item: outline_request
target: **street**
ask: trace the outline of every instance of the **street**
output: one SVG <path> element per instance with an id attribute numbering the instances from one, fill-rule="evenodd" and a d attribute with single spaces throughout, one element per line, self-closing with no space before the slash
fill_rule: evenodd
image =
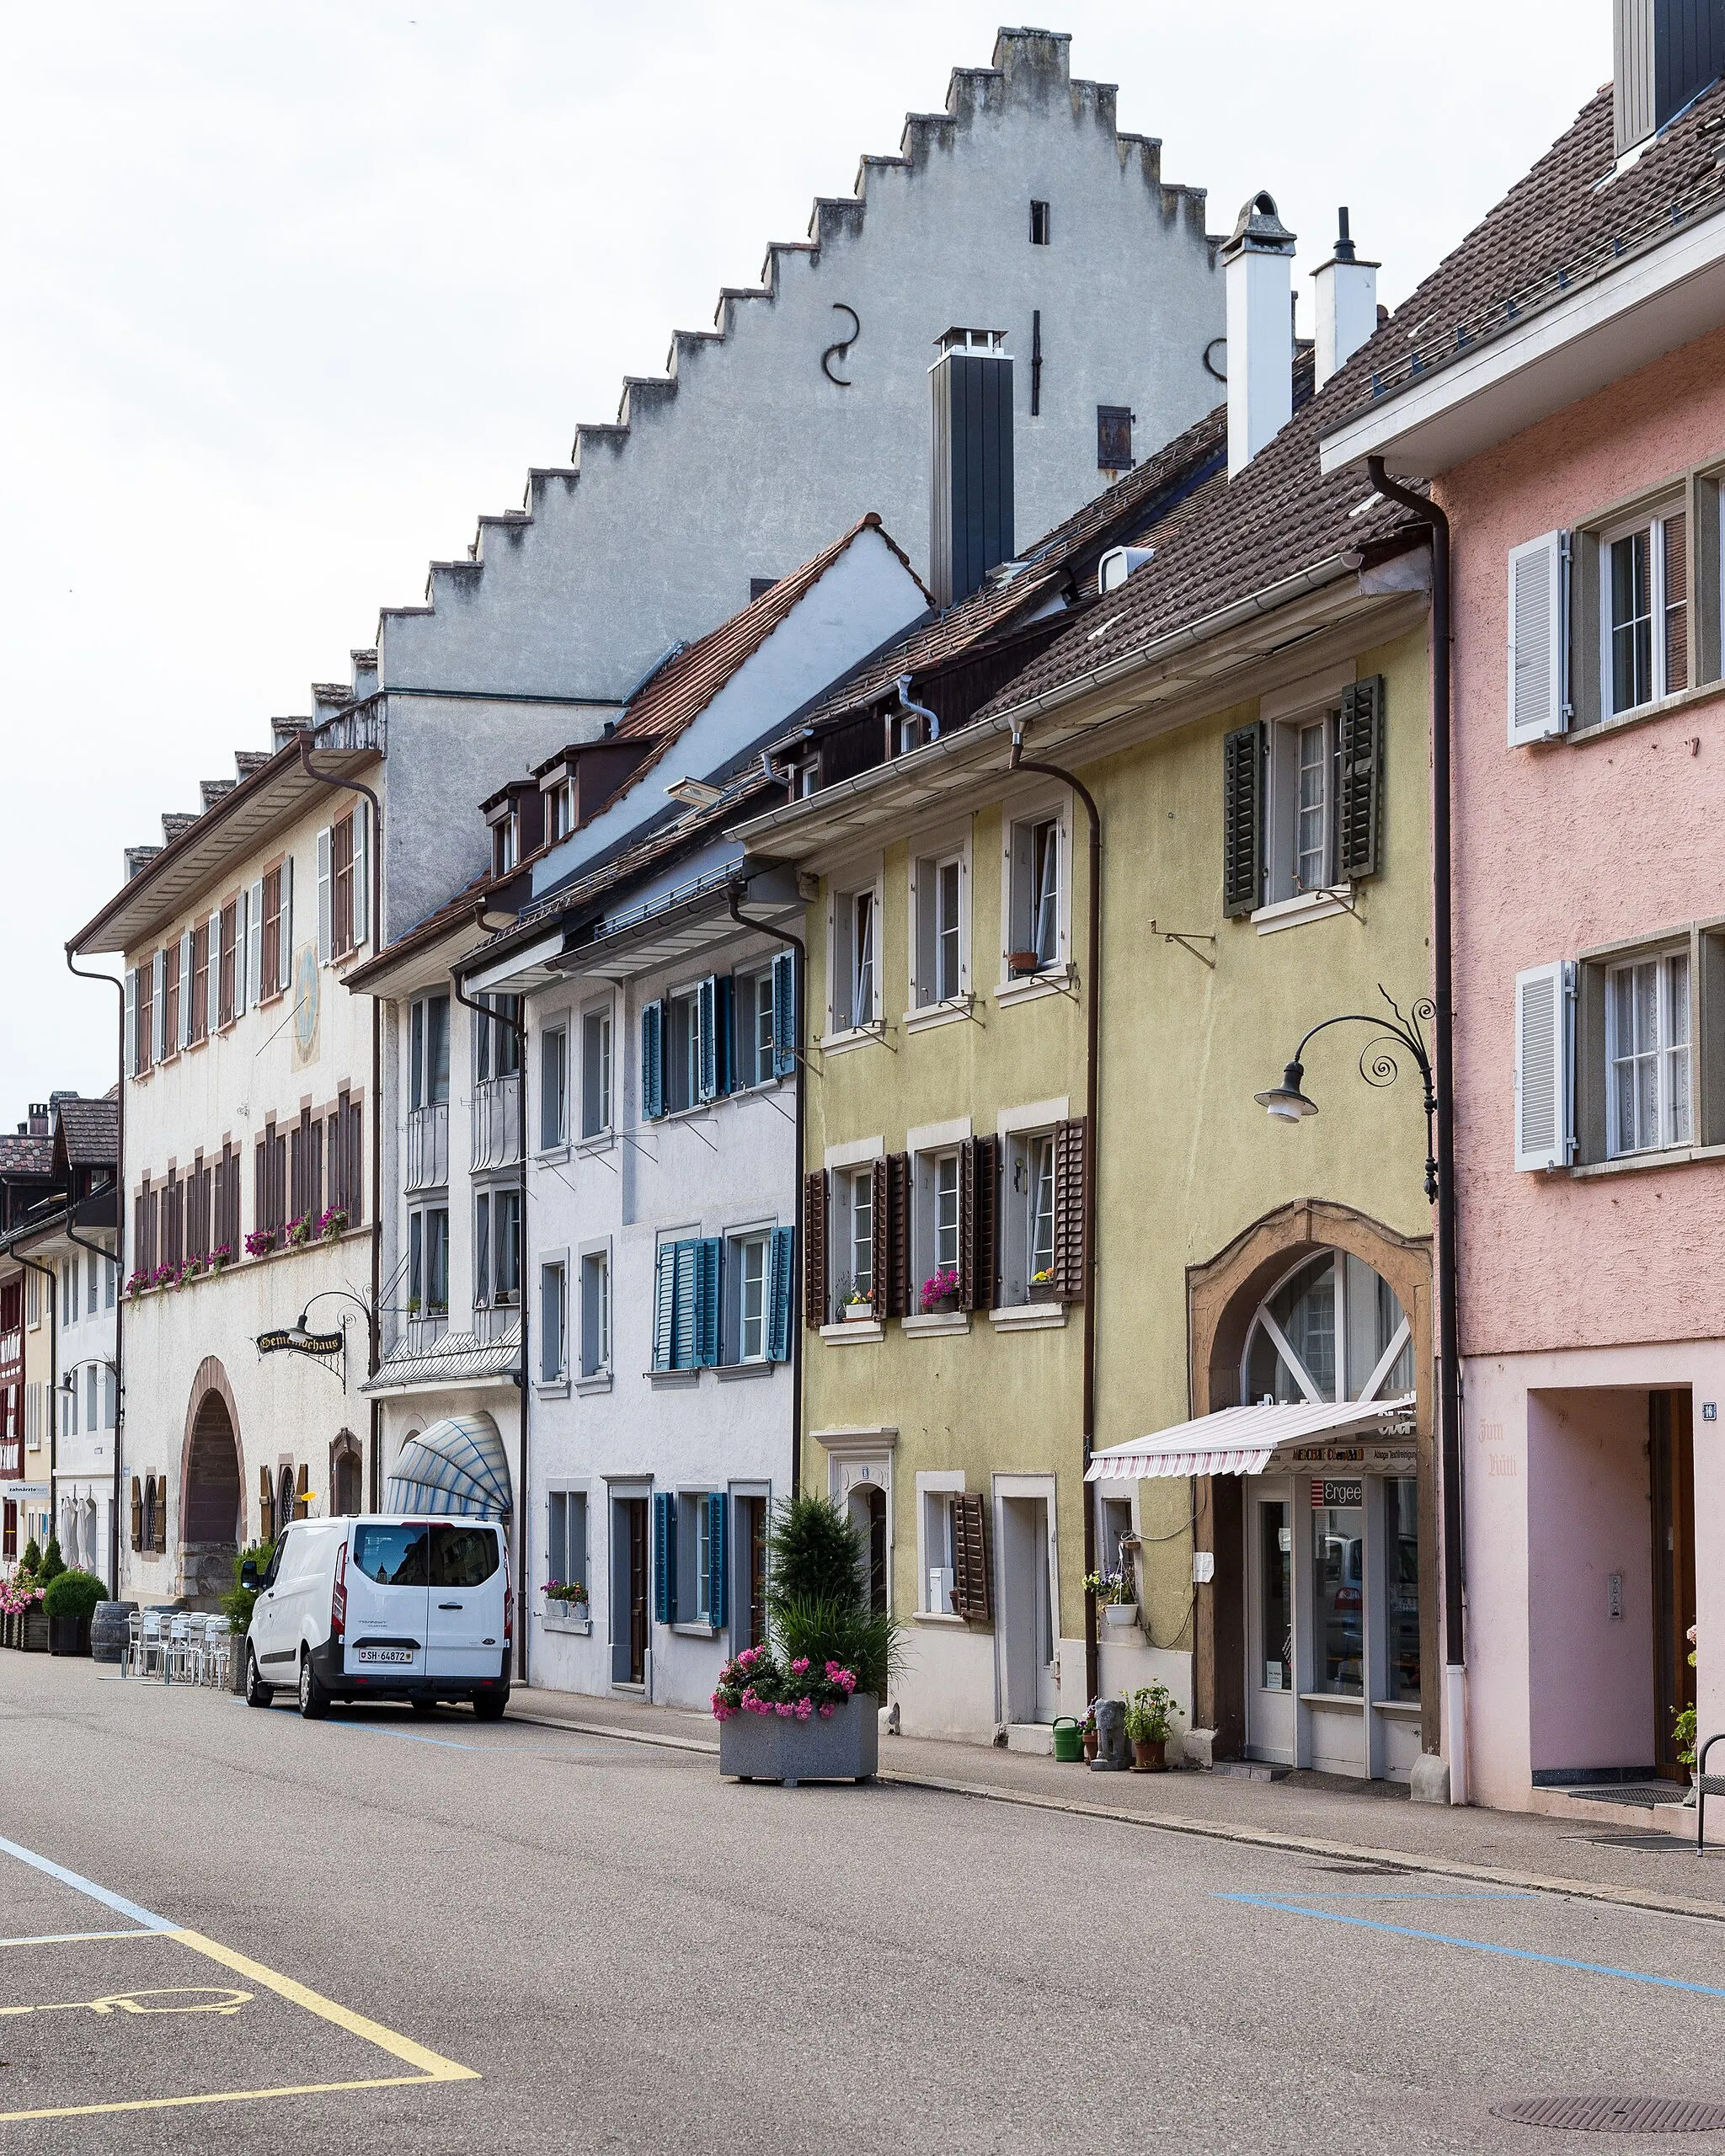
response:
<path id="1" fill-rule="evenodd" d="M 425 1720 L 382 1706 L 307 1725 L 285 1705 L 260 1714 L 218 1694 L 114 1681 L 85 1662 L 2 1657 L 0 2147 L 188 2153 L 240 2147 L 686 2150 L 1135 2148 L 1563 2149 L 1571 2137 L 1497 2118 L 1491 2106 L 1532 2095 L 1626 2093 L 1724 2100 L 1725 1937 L 1718 1924 L 1209 1841 L 898 1785 L 778 1788 L 721 1783 L 709 1755 L 535 1724 L 529 1693 L 492 1729 L 454 1710 Z M 1699 2133 L 1685 2147 L 1725 2149 L 1725 2134 Z"/>

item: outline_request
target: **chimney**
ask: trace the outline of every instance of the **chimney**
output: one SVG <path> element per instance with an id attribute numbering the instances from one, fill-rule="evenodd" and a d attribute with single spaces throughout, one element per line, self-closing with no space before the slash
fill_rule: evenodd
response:
<path id="1" fill-rule="evenodd" d="M 1319 390 L 1374 334 L 1378 325 L 1375 281 L 1376 263 L 1358 259 L 1349 231 L 1349 211 L 1344 205 L 1338 210 L 1338 231 L 1332 259 L 1312 273 L 1315 282 L 1315 390 Z"/>
<path id="2" fill-rule="evenodd" d="M 30 1103 L 29 1108 L 29 1134 L 35 1136 L 46 1136 L 50 1128 L 48 1108 L 46 1103 Z"/>
<path id="3" fill-rule="evenodd" d="M 1725 71 L 1725 7 L 1717 0 L 1614 0 L 1614 113 L 1616 154 L 1620 158 L 1649 140 Z"/>
<path id="4" fill-rule="evenodd" d="M 953 328 L 937 340 L 940 355 L 930 370 L 932 398 L 932 487 L 931 507 L 931 584 L 937 605 L 943 610 L 973 594 L 993 567 L 1013 552 L 1012 367 L 1003 331 Z"/>
<path id="5" fill-rule="evenodd" d="M 1293 360 L 1291 270 L 1295 237 L 1280 221 L 1273 196 L 1261 191 L 1242 205 L 1233 234 L 1222 249 L 1226 268 L 1228 401 L 1228 471 L 1231 480 L 1291 418 Z"/>

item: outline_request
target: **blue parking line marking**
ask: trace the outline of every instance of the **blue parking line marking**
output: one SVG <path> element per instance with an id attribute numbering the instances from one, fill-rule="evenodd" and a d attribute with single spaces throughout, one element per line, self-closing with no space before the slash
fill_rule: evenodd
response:
<path id="1" fill-rule="evenodd" d="M 171 1931 L 180 1929 L 173 1920 L 154 1913 L 40 1854 L 0 1837 L 0 1854 L 8 1854 L 85 1895 L 150 1931 Z"/>
<path id="2" fill-rule="evenodd" d="M 1375 1901 L 1429 1900 L 1433 1901 L 1486 1901 L 1533 1898 L 1531 1890 L 1438 1891 L 1413 1889 L 1388 1892 L 1367 1890 L 1300 1890 L 1300 1901 L 1345 1899 Z M 1238 1896 L 1226 1898 L 1247 1899 L 1252 1897 Z"/>
<path id="3" fill-rule="evenodd" d="M 1613 1977 L 1632 1983 L 1725 1999 L 1725 1988 L 1549 1954 L 1532 1950 L 1441 1934 L 1258 1895 L 1231 1893 L 1217 1895 L 1220 1899 L 1472 1951 Z"/>

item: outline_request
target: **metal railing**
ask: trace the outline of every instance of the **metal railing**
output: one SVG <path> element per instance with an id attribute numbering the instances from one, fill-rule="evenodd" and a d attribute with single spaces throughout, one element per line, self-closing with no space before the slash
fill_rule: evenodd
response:
<path id="1" fill-rule="evenodd" d="M 406 1190 L 410 1193 L 445 1186 L 448 1180 L 448 1104 L 438 1102 L 409 1110 L 406 1134 Z"/>
<path id="2" fill-rule="evenodd" d="M 409 1352 L 417 1353 L 427 1352 L 444 1336 L 448 1325 L 447 1313 L 441 1311 L 429 1315 L 409 1317 L 405 1331 L 405 1342 Z"/>
<path id="3" fill-rule="evenodd" d="M 519 1073 L 478 1082 L 472 1100 L 472 1167 L 475 1171 L 507 1166 L 521 1161 L 522 1144 L 521 1088 Z"/>
<path id="4" fill-rule="evenodd" d="M 473 1312 L 473 1331 L 476 1337 L 483 1345 L 496 1344 L 519 1330 L 521 1314 L 519 1302 L 476 1306 Z"/>

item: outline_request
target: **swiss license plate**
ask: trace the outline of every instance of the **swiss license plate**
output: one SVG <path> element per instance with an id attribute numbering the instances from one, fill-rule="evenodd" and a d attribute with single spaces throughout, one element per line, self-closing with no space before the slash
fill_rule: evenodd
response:
<path id="1" fill-rule="evenodd" d="M 360 1648 L 356 1652 L 358 1660 L 363 1663 L 382 1664 L 409 1664 L 414 1658 L 413 1651 L 409 1649 L 390 1648 Z"/>

